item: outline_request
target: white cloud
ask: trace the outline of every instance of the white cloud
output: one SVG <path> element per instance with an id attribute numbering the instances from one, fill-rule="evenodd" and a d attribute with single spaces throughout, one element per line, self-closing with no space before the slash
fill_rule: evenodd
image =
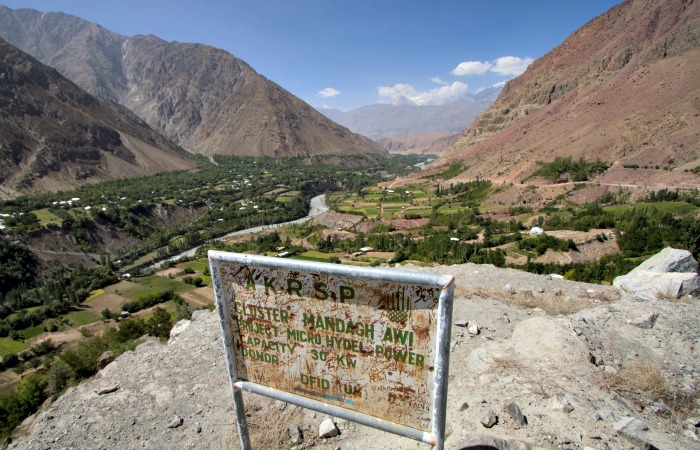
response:
<path id="1" fill-rule="evenodd" d="M 385 86 L 379 86 L 378 91 L 379 95 L 386 98 L 390 102 L 395 102 L 402 97 L 404 97 L 419 105 L 437 105 L 449 103 L 462 97 L 468 92 L 468 85 L 464 83 L 456 81 L 451 84 L 447 84 L 431 90 L 425 91 L 418 91 L 412 85 L 406 84 L 397 84 L 391 87 Z"/>
<path id="2" fill-rule="evenodd" d="M 490 62 L 472 61 L 461 62 L 451 73 L 456 76 L 483 75 L 488 72 L 493 72 L 502 75 L 512 75 L 516 76 L 522 74 L 525 70 L 534 60 L 533 58 L 523 58 L 512 56 L 502 56 Z"/>
<path id="3" fill-rule="evenodd" d="M 493 67 L 492 63 L 487 62 L 473 61 L 466 61 L 460 63 L 456 68 L 451 71 L 452 74 L 456 76 L 479 75 L 483 75 Z"/>
<path id="4" fill-rule="evenodd" d="M 331 87 L 328 87 L 318 92 L 317 96 L 318 95 L 325 98 L 337 96 L 341 92 Z"/>
<path id="5" fill-rule="evenodd" d="M 505 56 L 495 59 L 493 68 L 490 70 L 503 75 L 521 75 L 526 69 L 534 60 L 533 58 L 522 58 L 511 56 Z"/>
<path id="6" fill-rule="evenodd" d="M 429 79 L 433 82 L 442 86 L 448 85 L 448 83 L 440 78 L 439 76 L 436 76 Z"/>

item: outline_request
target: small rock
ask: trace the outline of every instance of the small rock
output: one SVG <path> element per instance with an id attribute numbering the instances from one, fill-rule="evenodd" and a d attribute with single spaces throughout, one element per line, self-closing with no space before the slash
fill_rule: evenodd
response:
<path id="1" fill-rule="evenodd" d="M 511 402 L 506 405 L 506 410 L 514 421 L 516 429 L 517 428 L 527 425 L 527 419 L 522 413 L 518 405 L 515 402 Z"/>
<path id="2" fill-rule="evenodd" d="M 614 411 L 610 408 L 605 408 L 598 410 L 596 413 L 596 421 L 600 420 L 603 421 L 614 417 Z"/>
<path id="3" fill-rule="evenodd" d="M 650 408 L 653 413 L 661 415 L 671 412 L 665 403 L 661 401 L 658 402 L 651 402 L 650 404 Z"/>
<path id="4" fill-rule="evenodd" d="M 459 319 L 460 320 L 456 320 L 454 323 L 455 326 L 463 327 L 467 327 L 468 325 L 468 320 L 464 319 Z"/>
<path id="5" fill-rule="evenodd" d="M 475 406 L 479 404 L 484 404 L 487 402 L 485 398 L 479 394 L 475 394 L 467 399 L 467 404 L 471 407 Z"/>
<path id="6" fill-rule="evenodd" d="M 700 442 L 700 439 L 695 431 L 691 430 L 684 430 L 683 433 L 684 437 L 685 436 L 694 442 Z"/>
<path id="7" fill-rule="evenodd" d="M 563 292 L 561 288 L 554 288 L 552 292 L 554 296 L 559 296 L 563 295 Z"/>
<path id="8" fill-rule="evenodd" d="M 567 413 L 573 412 L 574 408 L 566 398 L 562 395 L 557 395 L 552 399 L 551 406 L 551 410 Z"/>
<path id="9" fill-rule="evenodd" d="M 475 323 L 469 323 L 468 330 L 469 334 L 474 335 L 478 335 L 480 332 L 480 328 L 479 324 L 474 322 Z"/>
<path id="10" fill-rule="evenodd" d="M 529 448 L 531 446 L 521 441 L 509 440 L 487 435 L 477 434 L 470 434 L 468 438 L 460 439 L 453 448 L 458 449 L 482 449 L 509 450 Z"/>
<path id="11" fill-rule="evenodd" d="M 510 320 L 507 314 L 505 313 L 500 317 L 500 321 L 503 323 L 510 323 Z"/>
<path id="12" fill-rule="evenodd" d="M 512 285 L 509 283 L 505 285 L 504 285 L 503 289 L 505 292 L 512 293 L 514 292 Z"/>
<path id="13" fill-rule="evenodd" d="M 536 289 L 536 292 L 539 293 L 543 293 L 545 292 L 544 288 L 540 287 Z"/>
<path id="14" fill-rule="evenodd" d="M 184 420 L 182 417 L 175 415 L 177 416 L 174 416 L 168 421 L 167 428 L 177 428 L 181 426 L 184 422 Z"/>
<path id="15" fill-rule="evenodd" d="M 327 418 L 320 424 L 319 431 L 319 438 L 329 438 L 337 436 L 340 432 L 331 418 Z"/>
<path id="16" fill-rule="evenodd" d="M 463 402 L 460 407 L 459 410 L 459 411 L 463 411 L 469 408 L 469 406 L 468 402 Z"/>
<path id="17" fill-rule="evenodd" d="M 275 403 L 275 406 L 277 410 L 282 411 L 287 407 L 287 403 L 283 401 L 279 400 L 278 399 Z"/>
<path id="18" fill-rule="evenodd" d="M 177 322 L 170 331 L 170 337 L 169 335 L 168 345 L 176 340 L 177 340 L 178 336 L 184 332 L 190 325 L 192 321 L 184 319 Z"/>
<path id="19" fill-rule="evenodd" d="M 96 390 L 95 391 L 96 394 L 101 395 L 112 393 L 116 391 L 120 388 L 120 385 L 116 385 Z"/>
<path id="20" fill-rule="evenodd" d="M 659 448 L 652 444 L 648 426 L 643 422 L 632 417 L 625 417 L 614 424 L 614 433 L 623 437 L 636 446 L 643 448 Z"/>
<path id="21" fill-rule="evenodd" d="M 209 311 L 205 309 L 203 310 L 197 310 L 193 311 L 191 317 L 191 321 L 195 321 L 201 316 L 209 312 Z"/>
<path id="22" fill-rule="evenodd" d="M 98 370 L 100 370 L 104 368 L 115 359 L 115 356 L 113 352 L 109 351 L 106 351 L 100 355 L 96 362 L 96 366 Z"/>
<path id="23" fill-rule="evenodd" d="M 198 434 L 202 432 L 202 428 L 200 423 L 198 422 L 196 422 L 195 425 L 195 434 L 196 432 Z"/>
<path id="24" fill-rule="evenodd" d="M 492 427 L 498 423 L 498 418 L 494 411 L 490 408 L 488 408 L 485 412 L 483 416 L 481 417 L 480 421 L 483 426 L 487 428 L 491 428 Z"/>
<path id="25" fill-rule="evenodd" d="M 691 417 L 687 419 L 686 420 L 685 422 L 694 426 L 695 427 L 700 427 L 700 418 L 696 417 Z"/>
<path id="26" fill-rule="evenodd" d="M 658 314 L 654 312 L 649 313 L 630 320 L 627 320 L 627 324 L 640 328 L 645 329 L 649 329 L 653 328 L 656 319 Z"/>
<path id="27" fill-rule="evenodd" d="M 298 444 L 302 442 L 303 440 L 303 433 L 300 427 L 296 424 L 293 424 L 289 426 L 289 430 L 290 438 L 292 444 Z"/>

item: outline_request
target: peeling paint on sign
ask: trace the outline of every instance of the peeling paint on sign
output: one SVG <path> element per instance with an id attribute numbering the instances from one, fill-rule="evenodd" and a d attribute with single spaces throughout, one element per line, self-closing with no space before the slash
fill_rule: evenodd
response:
<path id="1" fill-rule="evenodd" d="M 217 301 L 225 303 L 225 322 L 231 333 L 233 352 L 238 378 L 422 430 L 431 430 L 436 365 L 438 308 L 441 287 L 414 285 L 388 280 L 367 279 L 341 275 L 276 267 L 263 267 L 228 261 L 220 261 L 214 279 L 217 283 Z"/>

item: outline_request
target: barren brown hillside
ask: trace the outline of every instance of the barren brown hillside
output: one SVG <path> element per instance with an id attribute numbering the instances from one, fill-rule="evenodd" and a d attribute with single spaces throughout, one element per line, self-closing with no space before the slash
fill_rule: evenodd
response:
<path id="1" fill-rule="evenodd" d="M 166 171 L 191 169 L 197 166 L 184 150 L 161 136 L 123 107 L 94 97 L 63 77 L 55 70 L 42 64 L 33 58 L 0 39 L 0 163 L 4 167 L 0 176 L 0 198 L 11 198 L 21 194 L 69 188 L 77 185 L 120 177 L 132 177 Z"/>
<path id="2" fill-rule="evenodd" d="M 699 176 L 685 171 L 700 165 L 700 8 L 697 2 L 678 0 L 628 0 L 588 23 L 553 50 L 533 63 L 524 74 L 508 83 L 496 103 L 479 117 L 461 135 L 442 163 L 463 159 L 469 167 L 460 178 L 488 177 L 504 181 L 519 181 L 536 169 L 536 160 L 551 161 L 556 156 L 603 160 L 614 166 L 608 175 L 608 183 L 620 178 L 630 183 L 698 184 Z M 655 171 L 635 171 L 622 165 L 651 166 Z M 666 166 L 674 170 L 662 170 Z"/>

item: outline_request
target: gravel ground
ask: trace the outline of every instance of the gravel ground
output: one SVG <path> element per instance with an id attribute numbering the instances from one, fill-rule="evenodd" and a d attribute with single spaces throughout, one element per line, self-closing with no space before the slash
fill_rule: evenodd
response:
<path id="1" fill-rule="evenodd" d="M 641 394 L 624 390 L 618 376 L 635 367 L 657 367 L 669 386 L 679 392 L 698 392 L 700 301 L 621 302 L 612 287 L 571 282 L 485 265 L 466 264 L 457 266 L 426 268 L 407 266 L 402 269 L 454 274 L 457 286 L 454 304 L 454 323 L 478 323 L 479 335 L 470 334 L 467 328 L 453 325 L 446 448 L 468 448 L 468 441 L 500 448 L 554 448 L 631 449 L 650 444 L 665 449 L 700 449 L 700 444 L 692 439 L 698 429 L 685 421 L 700 414 L 697 403 L 681 411 L 667 411 Z M 234 448 L 239 447 L 218 322 L 214 313 L 204 313 L 166 345 L 152 340 L 121 356 L 92 379 L 71 390 L 24 424 L 32 432 L 11 444 L 11 448 L 31 449 Z M 304 448 L 311 445 L 323 449 L 421 449 L 429 446 L 336 418 L 341 435 L 327 439 L 317 437 L 323 414 L 245 393 L 248 423 L 254 448 Z M 633 434 L 616 430 L 627 417 L 636 419 L 649 430 Z M 303 442 L 294 446 L 287 431 L 293 423 L 303 431 Z M 656 314 L 651 328 L 641 328 L 630 323 L 650 313 Z M 512 402 L 525 417 L 526 424 L 511 415 Z M 496 421 L 489 429 L 481 423 L 490 416 Z M 112 393 L 99 394 L 100 389 L 116 389 Z"/>

